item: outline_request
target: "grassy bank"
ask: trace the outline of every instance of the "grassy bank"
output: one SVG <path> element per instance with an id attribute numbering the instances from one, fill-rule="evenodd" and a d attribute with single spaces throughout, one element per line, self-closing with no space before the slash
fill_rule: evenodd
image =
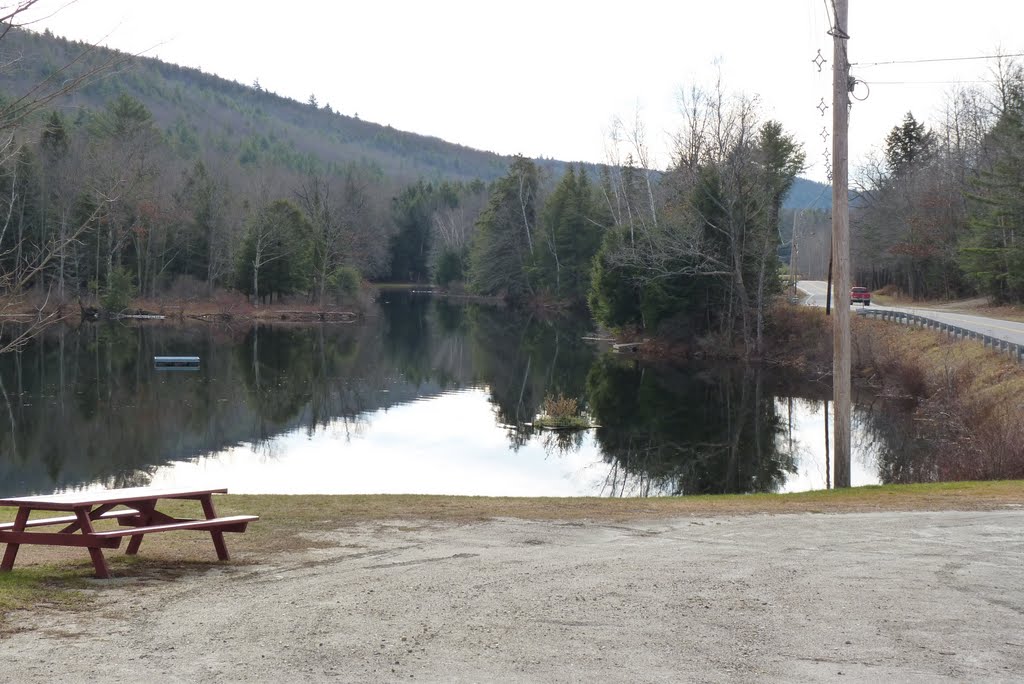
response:
<path id="1" fill-rule="evenodd" d="M 934 450 L 926 473 L 912 473 L 917 478 L 924 476 L 940 480 L 968 480 L 1024 478 L 1024 368 L 1013 360 L 974 341 L 956 340 L 939 332 L 854 316 L 852 322 L 853 371 L 857 384 L 873 388 L 884 399 L 899 404 L 898 410 L 910 412 L 912 432 L 904 437 L 931 444 Z M 832 372 L 832 320 L 816 307 L 785 307 L 776 312 L 770 330 L 772 355 L 769 361 L 824 376 Z"/>
<path id="2" fill-rule="evenodd" d="M 169 296 L 158 299 L 134 298 L 123 312 L 130 315 L 140 314 L 162 316 L 168 320 L 195 324 L 199 321 L 208 322 L 247 321 L 272 321 L 287 320 L 305 322 L 352 320 L 365 314 L 376 297 L 379 288 L 367 286 L 358 293 L 342 301 L 320 304 L 309 303 L 304 297 L 294 296 L 283 301 L 254 305 L 249 298 L 239 292 L 218 290 L 207 296 L 174 297 Z M 93 315 L 104 318 L 105 314 L 95 300 L 57 302 L 35 294 L 18 297 L 0 297 L 0 320 L 29 322 L 36 319 L 40 311 L 53 323 L 61 321 L 77 324 Z"/>
<path id="3" fill-rule="evenodd" d="M 931 464 L 934 478 L 944 480 L 1003 478 L 1024 478 L 1024 368 L 1008 357 L 986 348 L 980 342 L 958 341 L 935 331 L 915 329 L 879 321 L 858 320 L 854 330 L 854 357 L 858 376 L 890 395 L 907 398 L 919 435 L 936 448 Z"/>
<path id="4" fill-rule="evenodd" d="M 1024 506 L 1024 481 L 991 481 L 911 485 L 878 486 L 780 495 L 766 494 L 637 499 L 446 497 L 440 496 L 336 496 L 228 495 L 217 499 L 219 514 L 256 513 L 262 517 L 245 534 L 227 536 L 233 565 L 242 566 L 261 561 L 275 562 L 275 554 L 290 554 L 318 547 L 346 544 L 344 528 L 355 525 L 383 523 L 406 525 L 465 524 L 497 518 L 513 518 L 544 521 L 589 521 L 615 523 L 689 517 L 764 514 L 873 512 L 878 511 L 993 510 Z M 0 574 L 0 633 L 15 628 L 7 615 L 10 610 L 46 606 L 65 609 L 87 609 L 96 593 L 119 584 L 91 581 L 92 569 L 85 549 L 22 546 L 14 572 Z M 182 573 L 194 573 L 217 564 L 209 537 L 202 532 L 153 535 L 145 540 L 139 556 L 130 559 L 120 551 L 107 551 L 114 576 L 148 582 L 169 580 Z M 167 508 L 170 513 L 195 514 L 185 502 Z"/>

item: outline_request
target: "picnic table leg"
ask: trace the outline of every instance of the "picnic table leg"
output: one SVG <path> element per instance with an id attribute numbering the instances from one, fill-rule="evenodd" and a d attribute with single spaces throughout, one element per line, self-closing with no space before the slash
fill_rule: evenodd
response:
<path id="1" fill-rule="evenodd" d="M 0 566 L 0 570 L 5 571 L 11 571 L 21 544 L 8 543 Z M 24 532 L 31 508 L 20 507 L 17 514 L 12 531 L 17 532 Z"/>
<path id="2" fill-rule="evenodd" d="M 211 530 L 210 532 L 219 560 L 226 561 L 230 559 L 229 555 L 222 531 L 216 530 Z M 201 497 L 202 507 L 207 520 L 217 518 L 212 500 L 212 494 L 207 494 Z"/>
<path id="3" fill-rule="evenodd" d="M 140 512 L 141 516 L 139 526 L 147 526 L 151 524 L 155 507 L 155 500 L 151 501 L 137 502 L 135 506 Z M 131 537 L 126 551 L 126 555 L 136 555 L 141 545 L 144 535 L 139 534 Z"/>
<path id="4" fill-rule="evenodd" d="M 88 547 L 89 552 L 96 572 L 96 577 L 100 579 L 108 579 L 110 576 L 109 569 L 101 548 L 97 547 Z M 74 509 L 78 520 L 82 533 L 87 535 L 95 532 L 90 517 L 88 507 Z"/>

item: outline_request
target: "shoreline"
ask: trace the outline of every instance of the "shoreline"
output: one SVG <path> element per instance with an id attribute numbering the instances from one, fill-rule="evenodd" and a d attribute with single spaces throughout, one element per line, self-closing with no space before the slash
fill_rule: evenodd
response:
<path id="1" fill-rule="evenodd" d="M 86 550 L 24 547 L 14 572 L 0 575 L 0 645 L 10 676 L 20 681 L 46 681 L 81 670 L 80 653 L 108 647 L 112 634 L 120 645 L 91 678 L 114 681 L 138 671 L 140 661 L 160 680 L 277 679 L 300 671 L 308 681 L 335 681 L 340 674 L 357 681 L 424 679 L 567 681 L 590 679 L 678 681 L 721 669 L 746 680 L 789 681 L 798 670 L 817 682 L 840 672 L 853 681 L 883 681 L 927 673 L 939 678 L 955 660 L 962 678 L 983 680 L 1020 669 L 1020 651 L 1003 642 L 1019 627 L 1021 517 L 1024 513 L 1024 482 L 866 488 L 791 495 L 760 495 L 648 500 L 496 499 L 473 497 L 224 495 L 216 500 L 220 514 L 255 513 L 262 519 L 228 541 L 234 560 L 217 563 L 207 535 L 197 532 L 154 536 L 135 558 L 110 551 L 113 580 L 93 580 Z M 750 632 L 738 653 L 735 637 Z M 655 678 L 650 663 L 662 663 Z"/>

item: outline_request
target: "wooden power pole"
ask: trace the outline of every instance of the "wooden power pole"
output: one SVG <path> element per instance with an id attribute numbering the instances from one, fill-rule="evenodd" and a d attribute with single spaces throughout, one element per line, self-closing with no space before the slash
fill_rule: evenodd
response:
<path id="1" fill-rule="evenodd" d="M 848 28 L 848 0 L 834 0 L 835 18 L 832 32 L 834 43 L 833 72 L 833 161 L 832 174 L 833 196 L 832 225 L 833 237 L 832 244 L 835 275 L 835 295 L 833 381 L 835 418 L 834 423 L 834 487 L 850 487 L 851 429 L 851 401 L 850 262 L 848 186 L 848 136 L 849 114 L 849 63 L 847 54 Z"/>
<path id="2" fill-rule="evenodd" d="M 795 267 L 796 263 L 796 240 L 797 218 L 800 210 L 794 209 L 793 222 L 791 237 L 790 262 L 789 266 L 790 296 L 796 297 L 796 287 L 797 283 Z"/>

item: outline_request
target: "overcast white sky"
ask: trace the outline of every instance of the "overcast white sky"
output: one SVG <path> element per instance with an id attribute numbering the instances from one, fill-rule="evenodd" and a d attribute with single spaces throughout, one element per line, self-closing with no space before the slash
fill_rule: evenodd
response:
<path id="1" fill-rule="evenodd" d="M 809 177 L 825 181 L 821 127 L 830 126 L 831 114 L 822 117 L 815 108 L 821 98 L 831 100 L 831 46 L 825 0 L 714 0 L 710 2 L 631 0 L 520 0 L 514 3 L 459 0 L 264 1 L 190 0 L 79 0 L 33 28 L 191 66 L 247 84 L 258 78 L 263 88 L 304 101 L 312 94 L 342 113 L 482 149 L 569 160 L 604 161 L 608 125 L 615 114 L 630 120 L 637 107 L 647 124 L 657 167 L 669 163 L 669 137 L 679 124 L 677 96 L 681 88 L 712 83 L 717 59 L 728 89 L 760 97 L 764 116 L 779 119 L 806 147 Z M 853 63 L 989 55 L 1001 48 L 1006 53 L 1024 52 L 1024 3 L 1020 0 L 851 0 L 849 57 Z M 870 84 L 870 98 L 854 105 L 851 115 L 851 160 L 855 167 L 911 109 L 919 120 L 934 121 L 953 82 L 967 83 L 990 78 L 990 61 L 969 61 L 853 68 L 854 75 Z M 819 48 L 830 61 L 820 74 L 811 61 Z M 44 0 L 42 12 L 60 7 L 65 0 Z"/>

